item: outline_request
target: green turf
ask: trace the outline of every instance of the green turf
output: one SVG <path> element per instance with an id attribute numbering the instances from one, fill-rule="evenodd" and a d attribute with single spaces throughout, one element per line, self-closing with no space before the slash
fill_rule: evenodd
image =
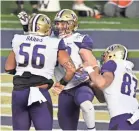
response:
<path id="1" fill-rule="evenodd" d="M 136 72 L 136 76 L 139 81 L 139 73 L 137 74 Z M 138 85 L 139 87 L 139 84 Z"/>
<path id="2" fill-rule="evenodd" d="M 135 19 L 121 18 L 104 18 L 97 20 L 93 18 L 89 17 L 79 17 L 79 28 L 81 29 L 85 28 L 90 29 L 103 28 L 120 29 L 139 29 L 139 19 Z M 14 21 L 18 21 L 18 18 L 15 16 L 10 15 L 11 13 L 16 7 L 15 1 L 2 1 L 1 4 L 1 27 L 4 28 L 21 28 L 21 24 L 19 23 L 3 23 L 4 20 L 10 22 L 11 20 Z M 67 8 L 71 9 L 72 7 L 72 3 L 74 2 L 68 1 L 61 1 L 60 4 L 61 4 L 61 8 Z M 31 14 L 31 9 L 32 9 L 28 1 L 26 1 L 24 6 L 26 11 L 30 14 Z M 104 3 L 103 1 L 99 2 L 86 1 L 85 3 L 92 8 L 95 3 L 100 4 Z M 54 12 L 43 12 L 46 14 L 53 20 L 56 13 Z M 105 20 L 107 22 L 117 22 L 120 24 L 104 24 Z M 80 23 L 83 21 L 89 22 L 96 22 L 92 24 L 93 23 L 84 24 Z"/>
<path id="3" fill-rule="evenodd" d="M 139 51 L 130 51 L 129 54 L 129 58 L 139 58 L 139 54 L 138 56 L 139 52 Z M 1 52 L 1 56 L 6 56 L 4 57 L 8 56 L 8 55 L 10 51 L 11 50 L 0 50 Z M 104 51 L 93 51 L 93 54 L 97 57 L 101 57 L 101 56 L 103 52 Z"/>

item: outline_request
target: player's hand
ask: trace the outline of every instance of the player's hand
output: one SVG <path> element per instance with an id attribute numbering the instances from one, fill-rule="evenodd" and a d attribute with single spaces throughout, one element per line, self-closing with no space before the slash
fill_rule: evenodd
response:
<path id="1" fill-rule="evenodd" d="M 53 85 L 52 90 L 52 91 L 54 95 L 58 95 L 63 91 L 64 87 L 65 86 L 61 85 L 58 81 L 57 83 Z"/>
<path id="2" fill-rule="evenodd" d="M 28 14 L 24 11 L 21 12 L 17 15 L 19 19 L 21 24 L 24 25 L 28 25 L 29 19 L 29 18 Z"/>

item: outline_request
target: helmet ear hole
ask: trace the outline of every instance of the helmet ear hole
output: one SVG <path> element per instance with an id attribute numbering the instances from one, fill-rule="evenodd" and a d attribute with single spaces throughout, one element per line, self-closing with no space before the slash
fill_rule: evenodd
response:
<path id="1" fill-rule="evenodd" d="M 109 59 L 113 57 L 111 56 L 109 56 Z"/>

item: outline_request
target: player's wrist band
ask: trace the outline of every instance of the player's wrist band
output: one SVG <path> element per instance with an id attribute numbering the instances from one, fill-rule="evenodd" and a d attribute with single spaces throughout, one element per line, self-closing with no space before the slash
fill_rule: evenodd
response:
<path id="1" fill-rule="evenodd" d="M 93 65 L 93 69 L 96 67 L 100 68 L 99 67 L 99 65 L 95 65 L 94 67 Z"/>
<path id="2" fill-rule="evenodd" d="M 60 84 L 65 86 L 69 83 L 65 81 L 63 77 L 59 82 L 60 82 Z"/>
<path id="3" fill-rule="evenodd" d="M 89 75 L 91 73 L 95 71 L 94 70 L 92 67 L 93 66 L 89 66 L 83 69 L 87 72 L 88 72 Z"/>
<path id="4" fill-rule="evenodd" d="M 28 32 L 28 25 L 23 25 L 23 30 L 26 32 Z"/>
<path id="5" fill-rule="evenodd" d="M 14 69 L 10 69 L 12 70 L 4 70 L 9 74 L 15 75 L 16 74 L 16 70 Z"/>

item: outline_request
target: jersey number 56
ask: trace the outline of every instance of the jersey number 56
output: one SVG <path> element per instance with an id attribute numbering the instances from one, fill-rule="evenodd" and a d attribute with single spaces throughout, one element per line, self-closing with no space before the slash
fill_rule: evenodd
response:
<path id="1" fill-rule="evenodd" d="M 23 63 L 19 63 L 18 66 L 23 67 L 24 67 L 28 66 L 29 62 L 29 60 L 31 60 L 31 64 L 33 68 L 35 68 L 40 69 L 44 67 L 45 59 L 45 58 L 44 54 L 38 52 L 39 49 L 46 49 L 46 45 L 35 45 L 33 48 L 32 54 L 30 57 L 28 52 L 23 50 L 25 47 L 28 48 L 32 45 L 28 43 L 24 43 L 20 45 L 19 55 L 20 54 L 22 56 L 24 56 L 24 60 Z M 39 59 L 39 63 L 37 65 L 37 59 Z"/>

